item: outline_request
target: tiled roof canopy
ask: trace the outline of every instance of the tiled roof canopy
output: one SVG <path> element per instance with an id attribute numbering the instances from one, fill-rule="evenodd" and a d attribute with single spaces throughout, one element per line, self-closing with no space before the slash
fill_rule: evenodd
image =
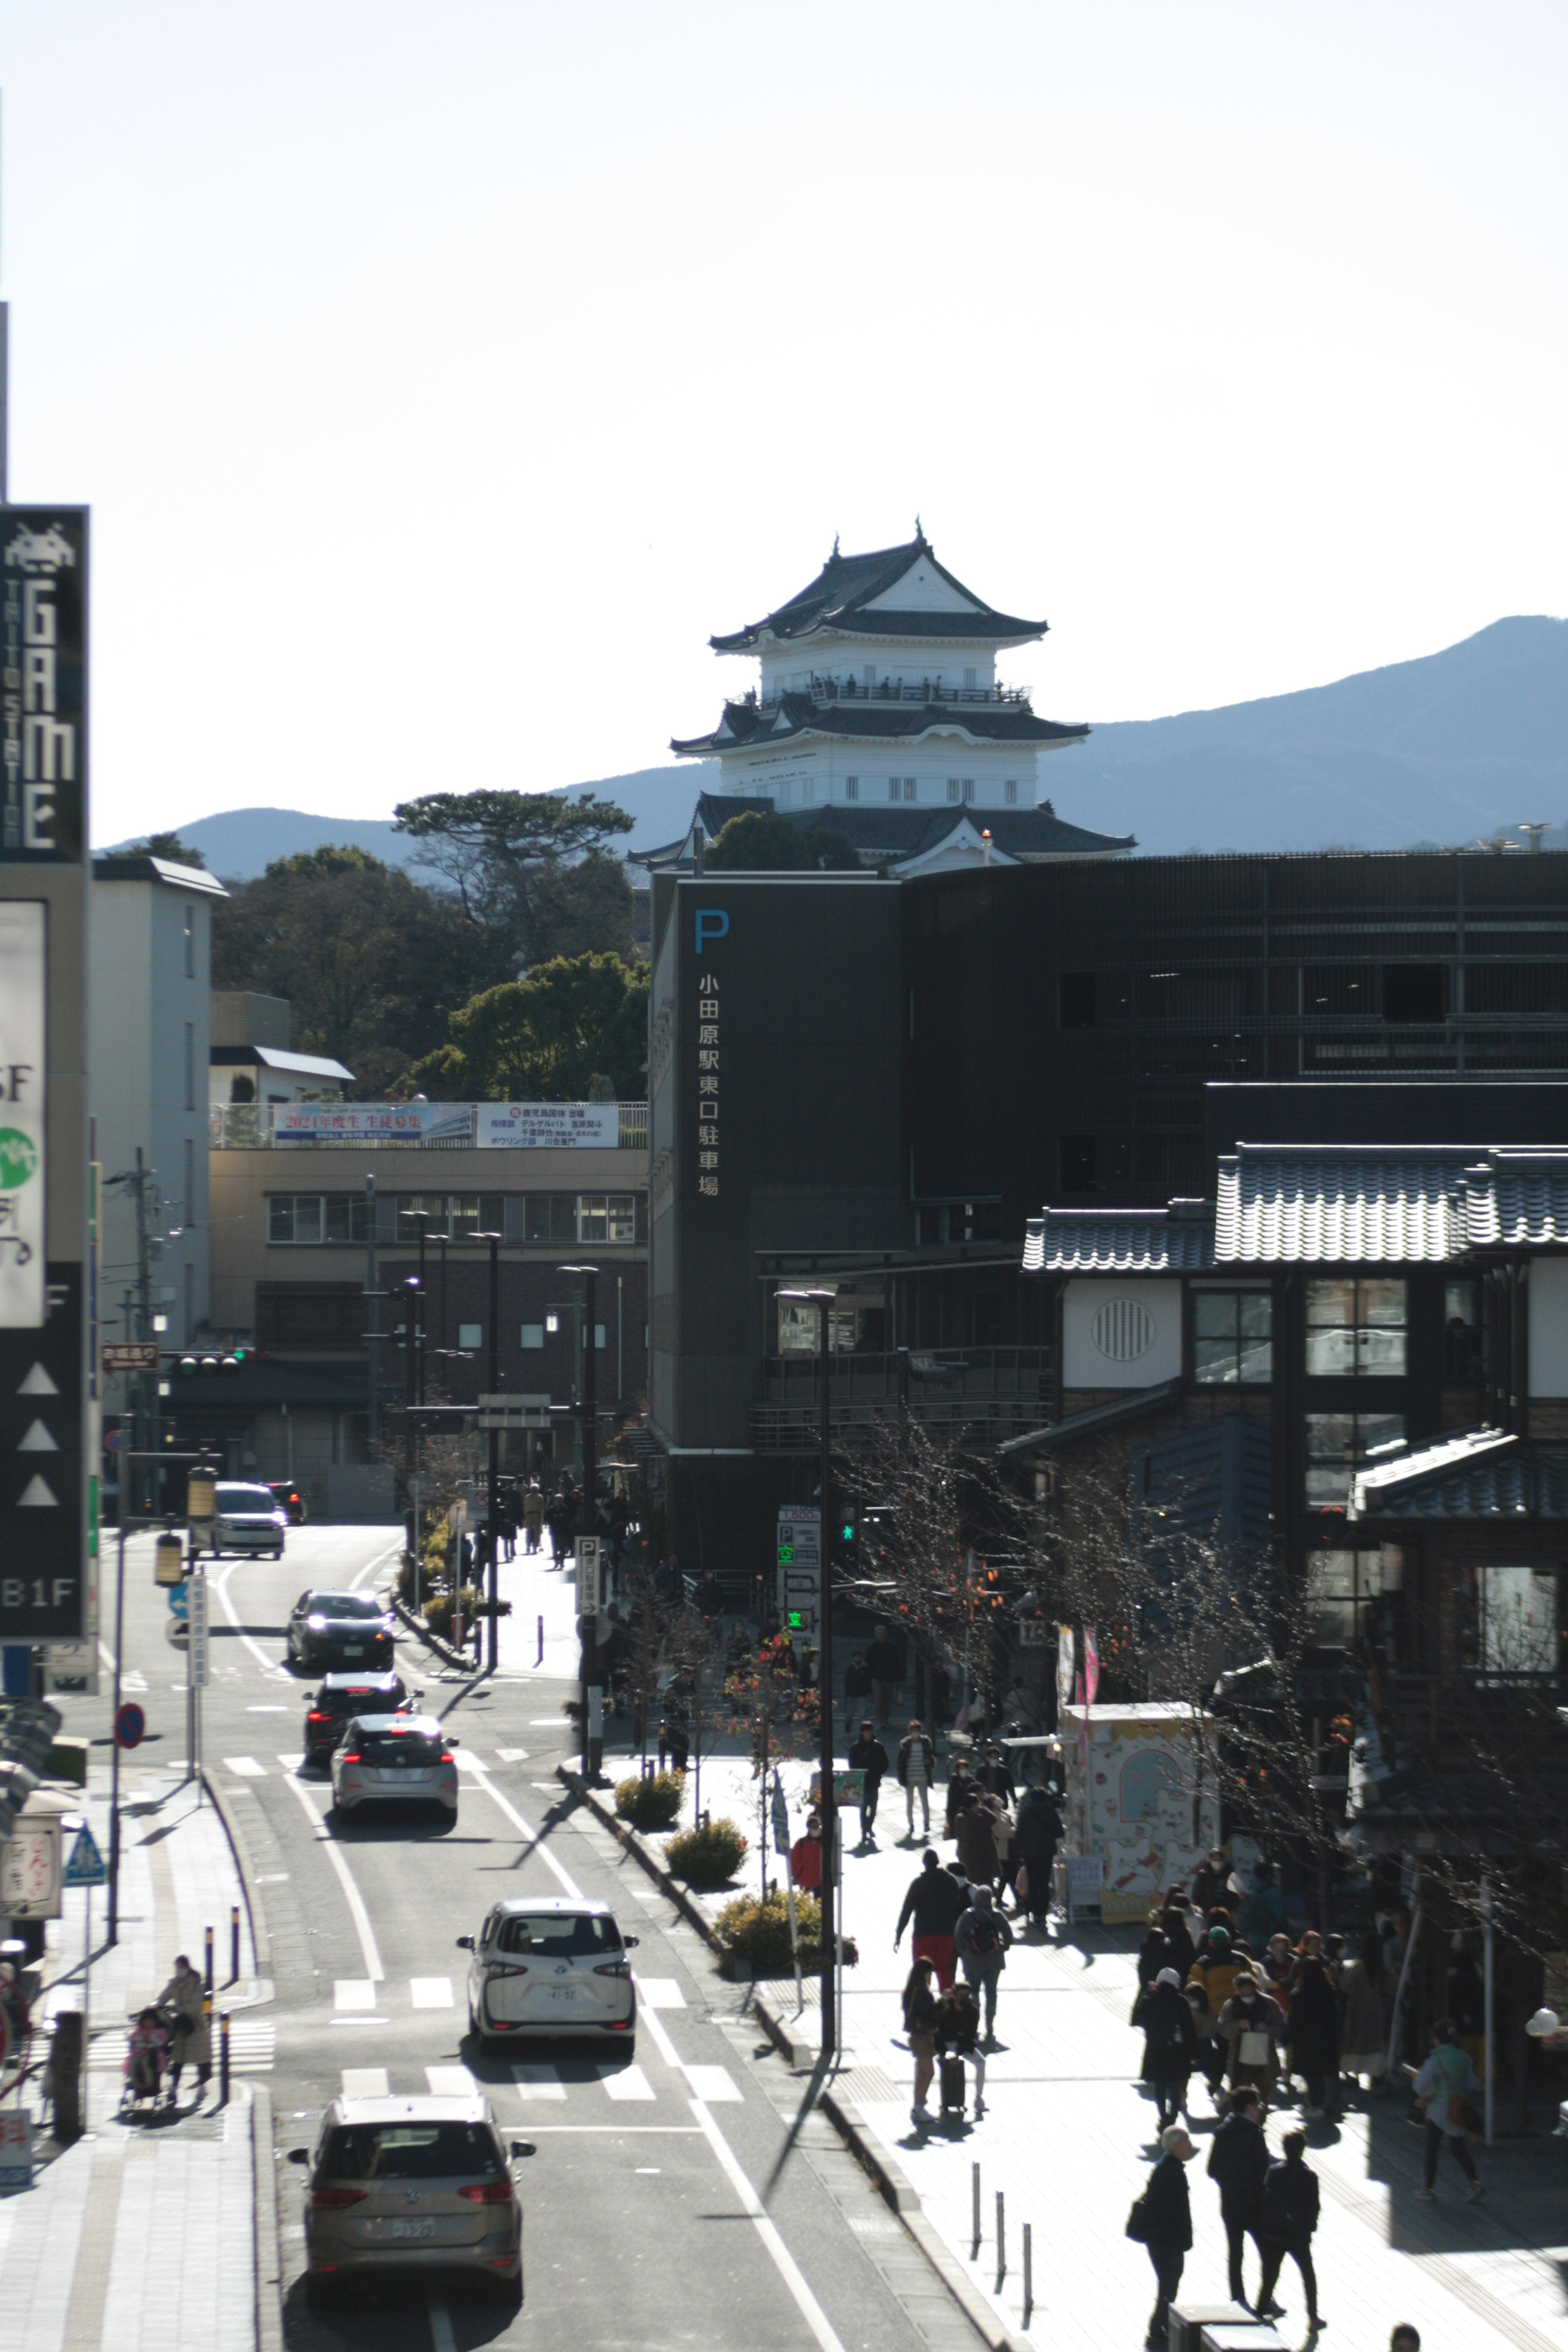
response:
<path id="1" fill-rule="evenodd" d="M 720 652 L 752 651 L 766 633 L 778 639 L 798 639 L 822 629 L 865 635 L 1024 642 L 1045 635 L 1048 624 L 997 613 L 940 565 L 922 533 L 912 541 L 889 549 L 846 557 L 836 549 L 815 581 L 764 618 L 734 633 L 710 637 L 710 646 Z M 917 559 L 922 559 L 976 609 L 972 613 L 887 609 L 870 613 L 864 608 L 897 585 Z"/>
<path id="2" fill-rule="evenodd" d="M 1464 1246 L 1463 1181 L 1467 1152 L 1450 1148 L 1243 1146 L 1219 1161 L 1215 1254 L 1218 1264 L 1405 1263 L 1446 1259 Z"/>
<path id="3" fill-rule="evenodd" d="M 1494 1429 L 1479 1429 L 1446 1438 L 1358 1474 L 1353 1483 L 1351 1518 L 1495 1519 L 1500 1517 L 1568 1519 L 1568 1446 L 1540 1444 Z"/>
<path id="4" fill-rule="evenodd" d="M 1148 1274 L 1208 1270 L 1215 1263 L 1212 1231 L 1205 1203 L 1181 1202 L 1165 1210 L 1047 1210 L 1041 1218 L 1027 1220 L 1023 1269 L 1034 1273 Z"/>
<path id="5" fill-rule="evenodd" d="M 978 742 L 1027 745 L 1052 745 L 1084 740 L 1091 731 L 1087 724 L 1064 724 L 1037 718 L 1028 708 L 1016 704 L 990 707 L 939 701 L 824 705 L 805 694 L 786 693 L 765 708 L 752 702 L 726 702 L 719 726 L 710 733 L 695 739 L 670 739 L 670 749 L 683 756 L 706 756 L 747 747 L 770 747 L 810 735 L 874 742 L 910 741 L 933 731 Z"/>

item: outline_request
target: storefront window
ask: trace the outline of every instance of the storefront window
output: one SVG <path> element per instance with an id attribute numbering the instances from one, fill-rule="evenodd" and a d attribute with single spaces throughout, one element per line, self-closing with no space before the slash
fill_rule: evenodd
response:
<path id="1" fill-rule="evenodd" d="M 1194 1293 L 1194 1377 L 1197 1382 L 1218 1384 L 1268 1382 L 1271 1378 L 1271 1295 L 1262 1291 L 1205 1291 Z"/>
<path id="2" fill-rule="evenodd" d="M 1483 1673 L 1508 1680 L 1557 1672 L 1559 1648 L 1558 1600 L 1559 1571 L 1556 1566 L 1487 1564 L 1471 1569 L 1467 1574 L 1467 1619 L 1463 1639 L 1467 1663 Z"/>
<path id="3" fill-rule="evenodd" d="M 1309 1600 L 1312 1613 L 1312 1640 L 1322 1646 L 1354 1648 L 1369 1632 L 1376 1603 L 1404 1589 L 1404 1555 L 1398 1547 L 1385 1546 L 1374 1550 L 1323 1550 L 1309 1554 Z"/>
<path id="4" fill-rule="evenodd" d="M 1335 1277 L 1310 1279 L 1306 1286 L 1306 1372 L 1312 1377 L 1401 1377 L 1406 1371 L 1406 1286 L 1402 1279 Z"/>
<path id="5" fill-rule="evenodd" d="M 1405 1427 L 1402 1414 L 1309 1413 L 1306 1417 L 1307 1448 L 1306 1500 L 1309 1505 L 1348 1504 L 1355 1470 L 1397 1453 L 1405 1445 Z"/>

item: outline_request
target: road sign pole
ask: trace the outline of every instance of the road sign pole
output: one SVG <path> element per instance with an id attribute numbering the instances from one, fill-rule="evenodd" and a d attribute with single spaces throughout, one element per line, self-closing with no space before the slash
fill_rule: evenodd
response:
<path id="1" fill-rule="evenodd" d="M 119 1916 L 119 1881 L 121 1837 L 120 1806 L 121 1771 L 121 1744 L 117 1729 L 111 1750 L 111 1777 L 107 1946 L 117 1946 Z M 121 1494 L 118 1542 L 113 1676 L 113 1721 L 118 1726 L 121 1700 L 126 1534 L 124 1516 L 125 1496 Z"/>

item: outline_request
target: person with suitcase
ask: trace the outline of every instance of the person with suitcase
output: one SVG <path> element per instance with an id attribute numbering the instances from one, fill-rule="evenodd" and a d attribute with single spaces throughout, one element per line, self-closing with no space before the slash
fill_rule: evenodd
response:
<path id="1" fill-rule="evenodd" d="M 961 1979 L 937 2000 L 931 2027 L 939 2064 L 940 2101 L 942 2115 L 963 2114 L 964 2105 L 964 2061 L 973 2060 L 975 2072 L 975 2118 L 984 2114 L 984 2060 L 978 2048 L 980 2019 L 970 1983 Z"/>
<path id="2" fill-rule="evenodd" d="M 984 2030 L 987 2045 L 994 2043 L 999 1978 L 1014 1938 L 1012 1927 L 995 1907 L 991 1888 L 983 1885 L 972 1887 L 972 1905 L 961 1915 L 954 1930 L 954 1949 L 965 1979 L 984 2000 Z"/>

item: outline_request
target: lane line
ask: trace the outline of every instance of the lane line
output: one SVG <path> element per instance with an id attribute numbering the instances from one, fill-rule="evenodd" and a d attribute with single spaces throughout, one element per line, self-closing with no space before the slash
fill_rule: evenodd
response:
<path id="1" fill-rule="evenodd" d="M 385 1976 L 368 1911 L 343 1856 L 305 1786 L 296 1780 L 286 1778 L 282 1783 L 296 1795 L 342 1885 L 360 1945 L 367 1977 L 379 1983 Z"/>
<path id="2" fill-rule="evenodd" d="M 357 1573 L 347 1589 L 357 1591 L 363 1582 L 387 1561 L 400 1555 L 403 1549 L 403 1544 L 399 1541 L 374 1559 Z"/>
<path id="3" fill-rule="evenodd" d="M 372 2011 L 375 2005 L 375 1984 L 368 1979 L 336 1979 L 334 1983 L 334 2010 L 339 2012 L 350 2011 Z"/>
<path id="4" fill-rule="evenodd" d="M 513 2083 L 519 2096 L 524 2100 L 565 2101 L 566 2091 L 557 2068 L 548 2063 L 515 2063 L 511 2068 Z"/>
<path id="5" fill-rule="evenodd" d="M 455 2006 L 452 1980 L 447 1977 L 434 1978 L 415 1978 L 410 1979 L 411 2005 L 416 2009 L 446 2009 Z"/>
<path id="6" fill-rule="evenodd" d="M 237 1559 L 229 1563 L 218 1577 L 208 1580 L 216 1591 L 225 1612 L 234 1631 L 268 1675 L 276 1677 L 283 1675 L 286 1671 L 279 1662 L 268 1654 L 245 1629 L 232 1603 L 228 1590 L 229 1580 L 240 1563 Z"/>
<path id="7" fill-rule="evenodd" d="M 463 2099 L 471 2097 L 481 2092 L 482 2087 L 468 2068 L 461 2065 L 428 2065 L 425 2070 L 429 2091 L 433 2096 Z"/>
<path id="8" fill-rule="evenodd" d="M 749 2179 L 703 2101 L 694 2097 L 689 2103 L 698 2124 L 822 2351 L 844 2352 L 843 2346 L 763 2205 Z"/>
<path id="9" fill-rule="evenodd" d="M 489 1777 L 488 1770 L 475 1760 L 471 1775 L 472 1780 L 488 1794 L 553 1873 L 567 1895 L 575 1900 L 584 1900 L 582 1890 L 536 1832 L 516 1810 Z"/>

